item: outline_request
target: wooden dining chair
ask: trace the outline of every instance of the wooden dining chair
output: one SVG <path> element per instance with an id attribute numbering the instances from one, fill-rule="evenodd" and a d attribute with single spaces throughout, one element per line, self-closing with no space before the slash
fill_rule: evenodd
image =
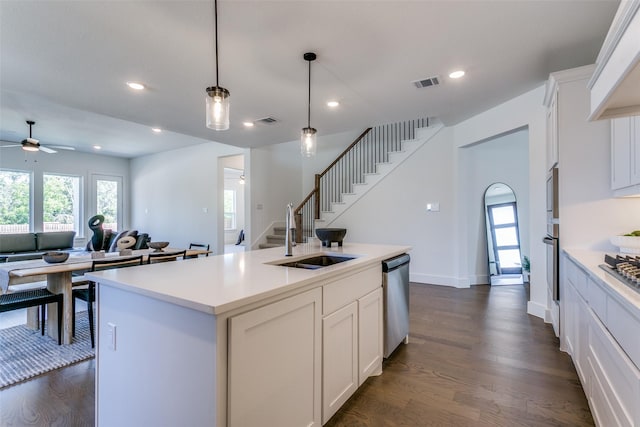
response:
<path id="1" fill-rule="evenodd" d="M 63 303 L 63 294 L 55 294 L 43 288 L 12 292 L 10 292 L 0 295 L 0 313 L 25 308 L 39 306 L 41 307 L 41 334 L 44 335 L 45 317 L 46 305 L 50 303 L 56 303 L 58 312 L 58 345 L 61 345 L 62 335 Z"/>
<path id="2" fill-rule="evenodd" d="M 190 249 L 200 249 L 208 251 L 211 249 L 209 244 L 199 243 L 190 243 L 189 248 Z M 200 256 L 198 255 L 191 255 L 186 258 L 197 258 Z M 205 254 L 205 258 L 206 257 L 210 256 L 208 252 Z"/>
<path id="3" fill-rule="evenodd" d="M 87 302 L 87 310 L 89 319 L 91 343 L 92 348 L 95 348 L 94 327 L 93 304 L 95 300 L 95 282 L 87 280 L 83 282 L 74 282 L 74 288 L 72 291 L 72 336 L 75 336 L 75 299 L 77 298 Z M 120 257 L 108 258 L 93 260 L 91 268 L 91 272 L 106 270 L 116 268 L 120 268 L 143 265 L 143 255 L 138 255 L 124 258 Z"/>
<path id="4" fill-rule="evenodd" d="M 185 260 L 186 256 L 186 249 L 181 251 L 163 252 L 152 252 L 148 254 L 147 264 L 151 264 L 171 261 L 175 261 L 180 257 Z"/>

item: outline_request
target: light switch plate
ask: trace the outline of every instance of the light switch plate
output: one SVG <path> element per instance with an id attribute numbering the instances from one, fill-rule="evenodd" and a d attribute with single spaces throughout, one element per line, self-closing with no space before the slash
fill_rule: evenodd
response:
<path id="1" fill-rule="evenodd" d="M 430 202 L 432 203 L 427 203 L 426 210 L 429 212 L 436 212 L 440 211 L 440 209 L 439 202 Z"/>

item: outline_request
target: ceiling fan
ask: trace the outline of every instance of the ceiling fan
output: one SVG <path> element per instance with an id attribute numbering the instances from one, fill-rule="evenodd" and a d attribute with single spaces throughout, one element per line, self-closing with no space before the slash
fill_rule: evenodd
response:
<path id="1" fill-rule="evenodd" d="M 42 151 L 46 153 L 57 153 L 57 151 L 49 147 L 44 146 L 40 145 L 39 140 L 32 138 L 32 126 L 35 125 L 35 121 L 27 120 L 26 122 L 29 126 L 29 137 L 23 140 L 20 144 L 8 145 L 0 146 L 0 148 L 21 147 L 23 150 L 35 152 L 36 151 Z M 75 148 L 67 146 L 52 146 L 53 148 L 67 150 L 75 150 Z"/>

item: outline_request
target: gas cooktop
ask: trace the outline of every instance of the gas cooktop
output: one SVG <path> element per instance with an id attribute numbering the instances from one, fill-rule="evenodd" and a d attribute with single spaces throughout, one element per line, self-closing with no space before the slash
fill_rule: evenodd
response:
<path id="1" fill-rule="evenodd" d="M 609 274 L 626 284 L 640 293 L 640 256 L 625 256 L 619 255 L 613 256 L 609 255 L 605 255 L 605 263 L 598 266 Z"/>

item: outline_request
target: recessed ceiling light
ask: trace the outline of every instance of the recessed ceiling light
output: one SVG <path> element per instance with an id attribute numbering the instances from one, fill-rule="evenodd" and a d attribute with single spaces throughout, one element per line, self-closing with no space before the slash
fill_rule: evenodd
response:
<path id="1" fill-rule="evenodd" d="M 157 127 L 153 127 L 155 128 L 152 128 L 152 131 L 155 133 L 161 133 L 162 131 L 162 129 Z"/>
<path id="2" fill-rule="evenodd" d="M 252 122 L 247 121 L 242 124 L 246 127 L 254 127 L 254 123 Z"/>
<path id="3" fill-rule="evenodd" d="M 327 106 L 331 107 L 332 108 L 338 107 L 341 104 L 337 101 L 329 101 L 328 103 L 327 101 Z"/>
<path id="4" fill-rule="evenodd" d="M 457 79 L 462 77 L 465 75 L 465 71 L 461 70 L 456 70 L 458 71 L 451 72 L 449 75 L 449 77 L 453 79 Z"/>
<path id="5" fill-rule="evenodd" d="M 126 82 L 127 86 L 135 90 L 141 90 L 145 89 L 145 86 L 143 84 L 136 82 Z"/>
<path id="6" fill-rule="evenodd" d="M 98 145 L 94 145 L 93 148 L 96 150 L 100 150 L 102 147 Z"/>

